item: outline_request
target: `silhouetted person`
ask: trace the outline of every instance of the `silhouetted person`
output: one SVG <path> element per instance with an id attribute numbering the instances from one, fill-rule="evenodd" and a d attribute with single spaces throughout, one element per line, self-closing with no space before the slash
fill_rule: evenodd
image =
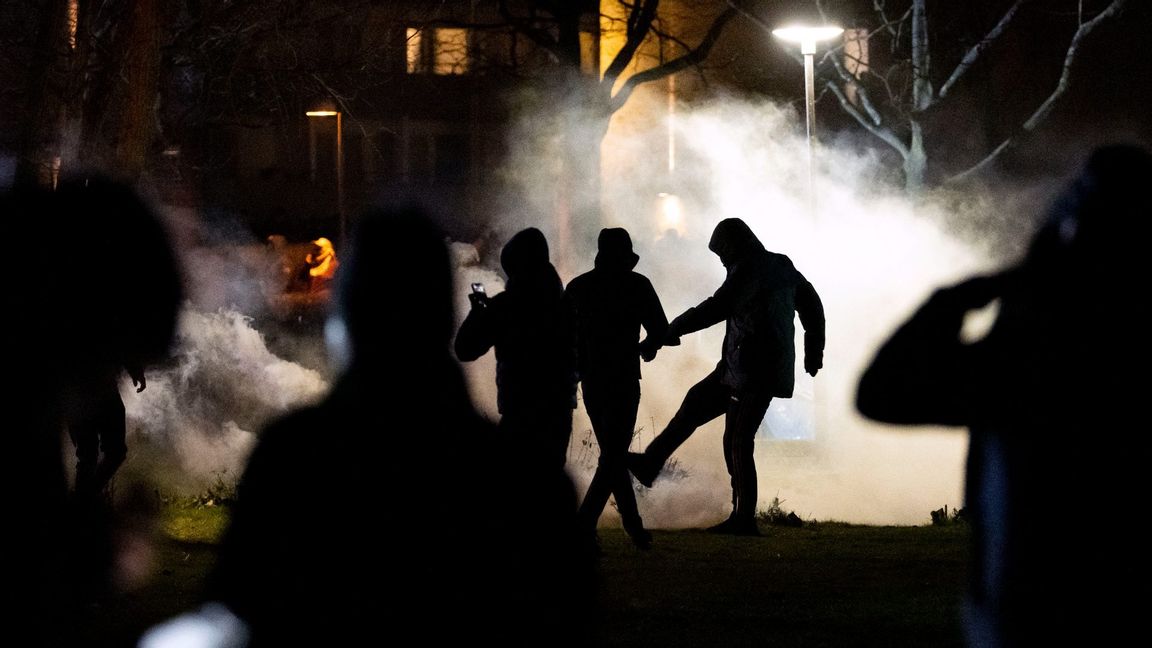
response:
<path id="1" fill-rule="evenodd" d="M 127 429 L 126 413 L 119 388 L 122 370 L 128 373 L 138 393 L 146 389 L 146 379 L 143 369 L 135 365 L 124 367 L 109 365 L 101 369 L 87 370 L 73 379 L 73 386 L 63 406 L 66 428 L 75 449 L 76 462 L 75 466 L 74 491 L 80 500 L 91 503 L 108 494 L 106 489 L 127 455 L 126 433 Z"/>
<path id="2" fill-rule="evenodd" d="M 501 264 L 507 277 L 505 291 L 489 298 L 471 295 L 472 308 L 457 332 L 454 345 L 456 356 L 462 361 L 474 361 L 494 347 L 496 359 L 497 402 L 502 433 L 515 444 L 526 468 L 551 470 L 564 467 L 570 438 L 576 389 L 576 360 L 575 337 L 570 305 L 564 297 L 563 284 L 549 258 L 547 243 L 542 231 L 528 227 L 514 235 L 502 249 Z"/>
<path id="3" fill-rule="evenodd" d="M 640 258 L 633 252 L 630 236 L 624 228 L 601 229 L 593 270 L 574 278 L 565 289 L 577 321 L 577 367 L 585 407 L 590 419 L 600 452 L 597 468 L 580 507 L 581 523 L 589 535 L 594 536 L 597 523 L 610 494 L 614 496 L 625 530 L 638 548 L 647 549 L 651 543 L 651 533 L 644 528 L 627 468 L 627 452 L 633 437 L 640 397 L 640 357 L 649 362 L 654 358 L 666 334 L 668 322 L 656 292 L 647 278 L 633 270 Z M 646 338 L 640 342 L 641 327 Z"/>
<path id="4" fill-rule="evenodd" d="M 7 539 L 10 624 L 4 629 L 23 644 L 54 646 L 80 644 L 80 608 L 112 585 L 115 520 L 113 511 L 70 505 L 63 437 L 68 404 L 81 402 L 95 378 L 117 363 L 146 364 L 166 356 L 183 292 L 178 265 L 162 223 L 130 187 L 97 176 L 62 179 L 56 191 L 18 187 L 0 198 L 0 212 L 11 240 L 23 242 L 20 260 L 23 271 L 11 282 L 8 361 L 24 373 L 21 380 L 8 382 L 6 451 L 9 461 L 3 474 L 9 485 L 9 516 L 17 521 Z M 132 250 L 130 263 L 115 252 Z M 114 280 L 92 283 L 96 273 Z"/>
<path id="5" fill-rule="evenodd" d="M 1139 303 L 1145 300 L 1146 250 L 1152 218 L 1152 154 L 1126 145 L 1097 149 L 1036 234 L 1023 261 L 999 273 L 973 278 L 937 291 L 884 344 L 860 379 L 856 405 L 865 416 L 889 423 L 967 426 L 970 432 L 964 510 L 972 524 L 972 564 L 965 626 L 971 646 L 1061 645 L 1073 637 L 1087 637 L 1095 645 L 1120 645 L 1143 632 L 1143 601 L 1118 582 L 1144 583 L 1148 574 L 1144 534 L 1123 527 L 1142 507 L 1148 453 L 1136 450 L 1127 437 L 1145 416 L 1143 383 L 1131 374 L 1147 367 L 1149 322 Z M 999 312 L 987 335 L 976 341 L 961 341 L 965 314 L 999 299 Z"/>
<path id="6" fill-rule="evenodd" d="M 462 645 L 487 642 L 512 645 L 576 645 L 587 636 L 591 615 L 577 616 L 591 598 L 591 564 L 575 559 L 575 492 L 561 468 L 525 487 L 520 468 L 512 463 L 490 424 L 474 411 L 460 369 L 448 350 L 453 326 L 453 275 L 443 235 L 421 211 L 411 209 L 366 213 L 356 224 L 349 254 L 337 272 L 335 309 L 327 324 L 327 337 L 342 369 L 329 395 L 319 404 L 290 413 L 263 430 L 238 485 L 237 499 L 207 598 L 225 605 L 247 625 L 253 646 L 346 646 L 383 644 L 398 637 L 423 645 Z M 523 495 L 539 514 L 530 519 L 508 515 L 505 496 L 517 489 L 531 489 Z M 207 607 L 200 617 L 218 618 L 218 608 Z"/>
<path id="7" fill-rule="evenodd" d="M 650 487 L 673 452 L 699 427 L 724 414 L 724 455 L 733 491 L 733 511 L 727 520 L 709 530 L 739 535 L 759 535 L 756 524 L 757 482 L 753 453 L 755 436 L 773 397 L 792 397 L 795 367 L 794 315 L 798 314 L 805 332 L 804 369 L 813 377 L 822 366 L 824 339 L 824 310 L 815 289 L 785 255 L 767 251 L 743 220 L 729 217 L 716 226 L 707 247 L 719 257 L 727 272 L 724 282 L 712 296 L 672 320 L 667 334 L 673 339 L 725 321 L 726 325 L 722 356 L 714 370 L 689 390 L 675 416 L 643 453 L 629 453 L 629 467 L 640 482 Z"/>

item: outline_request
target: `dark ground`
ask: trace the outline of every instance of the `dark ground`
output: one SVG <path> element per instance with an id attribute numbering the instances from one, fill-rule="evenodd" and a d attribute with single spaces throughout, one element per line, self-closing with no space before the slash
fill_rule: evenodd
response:
<path id="1" fill-rule="evenodd" d="M 961 522 L 943 526 L 881 527 L 809 522 L 802 528 L 762 526 L 763 538 L 719 536 L 693 530 L 656 531 L 654 547 L 648 552 L 636 551 L 620 529 L 601 529 L 602 645 L 606 647 L 740 646 L 809 647 L 832 646 L 963 646 L 958 609 L 965 579 L 968 527 Z M 178 507 L 166 513 L 164 532 L 160 535 L 152 579 L 143 588 L 92 608 L 87 630 L 92 646 L 132 647 L 140 633 L 150 625 L 193 607 L 215 555 L 215 541 L 226 519 L 226 507 Z M 587 619 L 572 618 L 572 624 L 587 623 Z"/>

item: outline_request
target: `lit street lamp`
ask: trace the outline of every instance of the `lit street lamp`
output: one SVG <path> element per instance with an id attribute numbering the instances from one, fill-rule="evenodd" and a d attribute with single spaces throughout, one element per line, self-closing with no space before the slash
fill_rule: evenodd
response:
<path id="1" fill-rule="evenodd" d="M 773 30 L 773 35 L 787 41 L 799 43 L 804 62 L 806 119 L 808 159 L 808 176 L 810 209 L 815 213 L 814 162 L 813 151 L 815 132 L 814 56 L 817 42 L 837 37 L 843 32 L 843 28 L 832 26 L 811 27 L 807 26 L 790 26 Z"/>
<path id="2" fill-rule="evenodd" d="M 339 222 L 339 239 L 342 246 L 346 241 L 346 219 L 344 185 L 344 163 L 342 133 L 342 115 L 340 111 L 329 109 L 319 109 L 305 112 L 306 116 L 310 118 L 309 122 L 311 178 L 314 183 L 316 175 L 316 133 L 311 120 L 315 118 L 335 117 L 336 121 L 335 151 L 336 165 L 337 214 Z"/>

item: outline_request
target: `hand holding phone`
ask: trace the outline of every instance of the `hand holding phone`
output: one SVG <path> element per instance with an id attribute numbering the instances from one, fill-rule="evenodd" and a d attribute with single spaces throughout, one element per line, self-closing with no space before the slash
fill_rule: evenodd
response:
<path id="1" fill-rule="evenodd" d="M 483 284 L 478 282 L 473 282 L 471 285 L 471 292 L 469 295 L 469 299 L 473 308 L 482 308 L 486 306 L 487 295 Z"/>

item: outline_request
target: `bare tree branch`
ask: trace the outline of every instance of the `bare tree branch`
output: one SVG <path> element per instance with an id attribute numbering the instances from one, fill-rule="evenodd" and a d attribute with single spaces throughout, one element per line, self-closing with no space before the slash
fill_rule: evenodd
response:
<path id="1" fill-rule="evenodd" d="M 628 78 L 611 98 L 609 103 L 610 109 L 613 113 L 623 106 L 635 88 L 643 83 L 664 77 L 700 63 L 704 60 L 730 20 L 737 15 L 737 11 L 731 6 L 718 15 L 697 47 L 683 56 L 671 60 L 658 66 L 636 73 Z"/>
<path id="2" fill-rule="evenodd" d="M 499 13 L 517 32 L 524 35 L 541 47 L 555 54 L 559 44 L 554 37 L 546 31 L 535 26 L 535 21 L 527 20 L 514 15 L 508 5 L 507 0 L 499 0 Z"/>
<path id="3" fill-rule="evenodd" d="M 841 80 L 846 84 L 851 84 L 855 85 L 857 92 L 857 96 L 860 100 L 862 106 L 872 121 L 874 125 L 879 126 L 882 124 L 882 117 L 871 100 L 868 90 L 861 82 L 844 67 L 841 61 L 836 57 L 832 57 L 831 60 L 833 66 Z"/>
<path id="4" fill-rule="evenodd" d="M 855 119 L 858 123 L 875 136 L 889 145 L 902 156 L 907 156 L 909 152 L 908 148 L 895 133 L 879 124 L 873 124 L 853 105 L 840 87 L 834 81 L 828 81 L 825 86 L 835 94 L 843 110 Z"/>
<path id="5" fill-rule="evenodd" d="M 923 111 L 929 104 L 933 95 L 930 77 L 930 67 L 931 63 L 929 47 L 929 35 L 927 25 L 927 17 L 926 0 L 913 0 L 912 13 L 912 48 L 913 88 L 912 107 L 914 111 Z"/>
<path id="6" fill-rule="evenodd" d="M 968 71 L 981 55 L 1005 30 L 1020 8 L 1027 0 L 1016 0 L 1001 18 L 999 22 L 991 29 L 985 37 L 970 48 L 939 91 L 937 97 L 932 103 L 945 97 L 957 81 Z"/>
<path id="7" fill-rule="evenodd" d="M 659 5 L 659 0 L 635 0 L 628 19 L 625 43 L 604 72 L 602 83 L 611 89 L 621 74 L 631 62 L 637 51 L 647 35 L 654 19 Z"/>
<path id="8" fill-rule="evenodd" d="M 985 158 L 969 169 L 948 179 L 945 184 L 960 183 L 988 169 L 1003 153 L 1017 145 L 1021 139 L 1032 132 L 1051 112 L 1060 98 L 1065 94 L 1070 84 L 1073 66 L 1081 43 L 1099 25 L 1122 10 L 1128 0 L 1114 0 L 1095 17 L 1087 22 L 1082 22 L 1071 40 L 1065 55 L 1062 72 L 1054 90 L 1021 126 L 1017 131 L 1003 141 Z"/>

